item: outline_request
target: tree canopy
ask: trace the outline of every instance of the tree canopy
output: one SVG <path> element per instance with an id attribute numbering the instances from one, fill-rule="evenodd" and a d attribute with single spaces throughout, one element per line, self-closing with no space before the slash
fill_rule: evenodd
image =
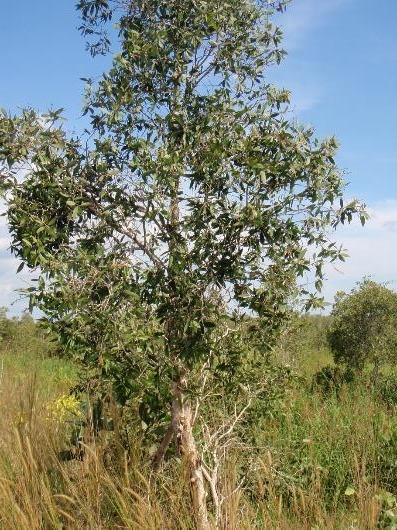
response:
<path id="1" fill-rule="evenodd" d="M 376 368 L 380 365 L 397 359 L 397 293 L 384 285 L 367 278 L 362 281 L 350 293 L 338 292 L 332 312 L 332 324 L 329 334 L 329 343 L 336 363 L 344 364 L 351 368 L 361 370 L 366 363 L 374 363 Z"/>
<path id="2" fill-rule="evenodd" d="M 0 117 L 0 156 L 13 253 L 39 275 L 29 290 L 31 305 L 40 307 L 69 350 L 93 372 L 112 382 L 121 401 L 138 396 L 145 409 L 170 420 L 180 452 L 194 454 L 190 428 L 195 419 L 191 407 L 193 396 L 202 395 L 207 372 L 223 374 L 218 380 L 226 381 L 244 359 L 264 358 L 294 296 L 299 295 L 308 309 L 317 305 L 320 298 L 298 279 L 313 270 L 316 289 L 321 289 L 324 262 L 343 258 L 343 252 L 333 240 L 331 230 L 358 212 L 364 220 L 364 212 L 359 202 L 343 203 L 344 180 L 334 161 L 337 143 L 334 138 L 317 141 L 312 128 L 300 125 L 288 115 L 289 92 L 267 83 L 267 69 L 282 59 L 281 30 L 270 22 L 275 10 L 283 10 L 286 2 L 242 0 L 133 0 L 129 1 L 81 0 L 78 5 L 82 19 L 81 33 L 95 39 L 88 44 L 92 54 L 108 52 L 110 44 L 105 30 L 111 20 L 117 21 L 120 50 L 114 56 L 112 68 L 96 83 L 87 79 L 85 111 L 92 126 L 86 135 L 72 138 L 59 120 L 62 110 L 39 115 L 29 108 L 16 117 L 3 112 Z M 192 475 L 199 485 L 200 460 L 192 458 Z M 244 338 L 249 328 L 252 340 L 249 349 Z"/>

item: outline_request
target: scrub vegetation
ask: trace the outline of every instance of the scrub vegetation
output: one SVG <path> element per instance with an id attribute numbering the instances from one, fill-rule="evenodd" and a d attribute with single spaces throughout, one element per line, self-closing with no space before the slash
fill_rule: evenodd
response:
<path id="1" fill-rule="evenodd" d="M 345 201 L 345 182 L 335 162 L 337 140 L 316 138 L 313 128 L 301 125 L 291 116 L 288 90 L 268 84 L 268 72 L 284 58 L 281 29 L 274 23 L 289 3 L 284 0 L 81 0 L 77 6 L 81 19 L 81 31 L 93 56 L 115 52 L 111 68 L 96 80 L 87 79 L 84 108 L 89 124 L 81 135 L 71 135 L 62 120 L 63 108 L 43 114 L 24 108 L 17 116 L 0 110 L 0 184 L 11 240 L 10 250 L 33 276 L 25 291 L 31 308 L 40 310 L 40 327 L 28 316 L 13 320 L 2 314 L 2 356 L 1 397 L 4 401 L 0 511 L 4 528 L 195 528 L 199 530 L 243 528 L 392 528 L 395 523 L 395 421 L 393 385 L 395 293 L 367 280 L 352 293 L 338 296 L 331 317 L 303 316 L 304 311 L 321 308 L 325 264 L 345 259 L 345 251 L 335 242 L 334 229 L 355 219 L 364 224 L 368 214 L 359 200 Z"/>
<path id="2" fill-rule="evenodd" d="M 372 365 L 359 372 L 349 381 L 336 378 L 336 366 L 327 343 L 327 333 L 332 324 L 331 316 L 296 317 L 272 351 L 274 365 L 288 366 L 288 373 L 283 376 L 283 391 L 269 403 L 264 402 L 265 413 L 258 432 L 257 417 L 245 421 L 244 428 L 256 441 L 255 447 L 243 443 L 234 434 L 219 442 L 218 492 L 220 519 L 210 516 L 210 528 L 239 529 L 393 529 L 397 523 L 397 428 L 396 377 L 390 364 L 382 367 L 376 389 L 371 382 Z M 194 529 L 196 524 L 190 501 L 189 468 L 172 450 L 168 452 L 161 471 L 154 472 L 147 459 L 148 445 L 139 429 L 129 432 L 127 445 L 118 405 L 109 398 L 107 405 L 107 426 L 96 432 L 92 417 L 87 411 L 93 408 L 88 395 L 76 392 L 81 375 L 71 360 L 62 360 L 54 356 L 54 345 L 29 317 L 10 320 L 2 316 L 0 400 L 2 413 L 0 421 L 0 526 L 6 529 L 106 528 L 151 529 Z M 213 514 L 213 501 L 207 500 Z"/>

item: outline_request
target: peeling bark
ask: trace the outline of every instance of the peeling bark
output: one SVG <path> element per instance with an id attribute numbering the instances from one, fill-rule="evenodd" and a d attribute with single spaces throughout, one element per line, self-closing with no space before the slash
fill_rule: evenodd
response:
<path id="1" fill-rule="evenodd" d="M 203 471 L 193 434 L 192 427 L 192 412 L 190 403 L 184 400 L 182 389 L 185 383 L 182 380 L 174 389 L 174 397 L 172 401 L 172 426 L 177 449 L 180 455 L 185 461 L 188 467 L 191 484 L 191 488 L 194 508 L 198 530 L 210 530 L 206 500 L 207 494 L 205 489 L 205 485 Z"/>

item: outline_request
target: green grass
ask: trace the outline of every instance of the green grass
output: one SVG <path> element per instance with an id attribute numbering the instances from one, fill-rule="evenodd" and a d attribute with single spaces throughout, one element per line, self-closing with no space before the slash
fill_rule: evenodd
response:
<path id="1" fill-rule="evenodd" d="M 324 394 L 310 389 L 311 375 L 331 361 L 329 352 L 323 350 L 300 356 L 294 366 L 302 376 L 289 390 L 283 407 L 270 417 L 262 434 L 260 450 L 242 488 L 238 488 L 238 470 L 247 450 L 232 446 L 228 457 L 220 469 L 219 483 L 223 492 L 228 492 L 222 505 L 222 530 L 261 529 L 333 530 L 390 528 L 394 500 L 392 496 L 382 501 L 377 495 L 386 488 L 395 496 L 393 477 L 397 475 L 397 412 L 374 397 L 371 390 L 362 383 L 342 386 L 339 393 Z M 113 438 L 111 449 L 106 434 L 95 439 L 86 438 L 87 446 L 84 460 L 60 460 L 60 453 L 69 447 L 70 424 L 49 415 L 49 404 L 66 393 L 76 380 L 77 372 L 71 362 L 47 356 L 45 342 L 32 344 L 32 351 L 23 351 L 19 342 L 0 352 L 0 529 L 93 529 L 173 530 L 194 528 L 189 495 L 189 485 L 178 461 L 170 458 L 158 475 L 154 476 L 142 456 L 140 439 L 133 441 L 127 454 Z"/>
<path id="2" fill-rule="evenodd" d="M 68 392 L 70 388 L 76 381 L 77 373 L 76 369 L 70 361 L 43 356 L 31 355 L 22 352 L 14 351 L 8 351 L 0 353 L 0 376 L 3 381 L 7 379 L 17 386 L 24 385 L 28 379 L 37 378 L 37 386 L 36 390 L 41 394 L 49 396 L 57 393 Z"/>

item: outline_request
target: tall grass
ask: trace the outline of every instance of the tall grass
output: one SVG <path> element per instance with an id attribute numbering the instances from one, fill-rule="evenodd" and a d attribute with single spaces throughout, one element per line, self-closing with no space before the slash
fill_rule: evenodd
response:
<path id="1" fill-rule="evenodd" d="M 2 352 L 0 356 L 0 408 L 0 528 L 25 530 L 46 529 L 87 529 L 186 530 L 194 528 L 187 475 L 183 473 L 183 463 L 170 458 L 158 474 L 154 474 L 142 457 L 141 440 L 135 439 L 127 454 L 114 438 L 110 447 L 106 436 L 86 438 L 84 458 L 65 460 L 60 457 L 68 447 L 69 424 L 49 415 L 49 403 L 66 392 L 73 382 L 74 370 L 67 362 L 14 352 Z M 260 449 L 243 487 L 239 488 L 239 461 L 245 457 L 241 448 L 232 449 L 222 469 L 219 482 L 223 493 L 222 526 L 223 530 L 246 529 L 364 529 L 387 528 L 382 501 L 377 495 L 386 480 L 380 461 L 380 452 L 390 438 L 390 431 L 397 422 L 395 411 L 382 405 L 364 385 L 344 386 L 340 393 L 325 396 L 320 392 L 309 390 L 310 385 L 302 379 L 290 392 L 284 408 L 275 412 L 262 436 Z"/>

